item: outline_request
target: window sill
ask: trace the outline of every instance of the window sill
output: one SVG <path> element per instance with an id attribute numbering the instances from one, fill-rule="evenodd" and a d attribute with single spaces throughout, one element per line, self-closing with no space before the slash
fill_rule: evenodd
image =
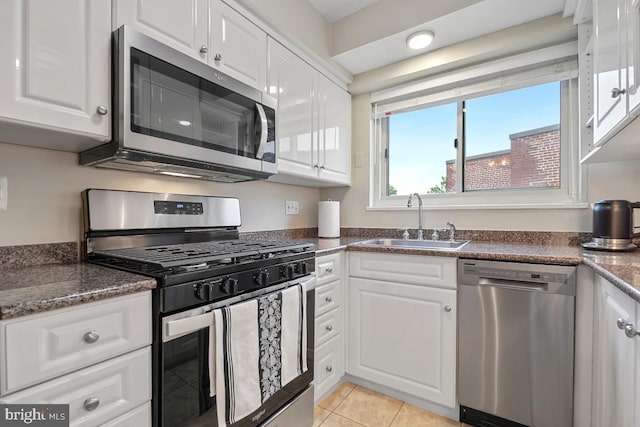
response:
<path id="1" fill-rule="evenodd" d="M 580 203 L 542 203 L 520 204 L 457 204 L 439 205 L 423 204 L 423 210 L 497 210 L 550 209 L 585 209 L 590 208 L 590 204 L 582 202 Z M 370 206 L 366 207 L 366 211 L 400 211 L 410 209 L 417 209 L 416 206 L 409 208 L 405 205 L 398 205 L 394 206 Z"/>

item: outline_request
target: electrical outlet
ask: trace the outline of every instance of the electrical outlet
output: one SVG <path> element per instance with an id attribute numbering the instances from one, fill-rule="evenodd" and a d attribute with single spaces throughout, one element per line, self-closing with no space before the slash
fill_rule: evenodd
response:
<path id="1" fill-rule="evenodd" d="M 8 178 L 5 176 L 1 177 L 0 178 L 0 210 L 7 210 L 7 205 L 8 205 L 7 201 L 8 193 Z"/>
<path id="2" fill-rule="evenodd" d="M 285 214 L 288 215 L 295 215 L 299 214 L 299 206 L 298 201 L 292 201 L 288 200 L 286 201 L 285 202 Z"/>

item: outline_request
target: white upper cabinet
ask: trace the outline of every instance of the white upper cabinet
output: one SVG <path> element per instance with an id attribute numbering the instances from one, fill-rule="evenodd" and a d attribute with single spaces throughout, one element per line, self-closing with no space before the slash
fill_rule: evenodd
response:
<path id="1" fill-rule="evenodd" d="M 351 96 L 303 60 L 273 39 L 268 39 L 268 56 L 269 72 L 268 81 L 269 93 L 278 99 L 278 109 L 276 129 L 278 144 L 278 175 L 271 180 L 303 185 L 324 186 L 350 185 L 350 172 Z"/>
<path id="2" fill-rule="evenodd" d="M 609 161 L 640 158 L 640 146 L 636 138 L 640 121 L 634 120 L 640 113 L 640 93 L 639 89 L 640 77 L 638 66 L 640 62 L 640 3 L 636 0 L 593 0 L 593 111 L 593 146 L 590 152 L 583 158 L 583 162 Z"/>
<path id="3" fill-rule="evenodd" d="M 276 127 L 278 154 L 278 173 L 285 172 L 300 176 L 313 178 L 317 177 L 317 169 L 313 166 L 318 163 L 315 151 L 315 141 L 313 116 L 314 112 L 314 91 L 317 84 L 317 74 L 313 68 L 286 48 L 273 40 L 269 39 L 268 49 L 269 65 L 269 94 L 277 98 L 278 106 Z"/>
<path id="4" fill-rule="evenodd" d="M 318 84 L 318 154 L 319 166 L 318 175 L 320 179 L 338 183 L 350 184 L 350 145 L 351 123 L 351 98 L 349 93 L 341 89 L 323 75 L 319 75 Z"/>
<path id="5" fill-rule="evenodd" d="M 224 73 L 262 91 L 266 91 L 267 57 L 267 34 L 250 21 L 227 5 L 219 1 L 210 1 L 210 36 L 208 60 L 209 64 L 220 70 Z"/>
<path id="6" fill-rule="evenodd" d="M 122 25 L 129 25 L 170 46 L 186 54 L 206 62 L 208 49 L 208 0 L 114 0 L 115 5 L 113 27 L 114 31 Z"/>
<path id="7" fill-rule="evenodd" d="M 0 108 L 0 120 L 15 124 L 71 133 L 103 142 L 110 138 L 111 121 L 110 106 L 110 58 L 111 4 L 109 0 L 61 0 L 57 1 L 37 0 L 15 0 L 4 2 L 0 16 Z M 52 141 L 50 148 L 74 150 L 73 143 L 57 143 Z M 3 126 L 1 137 L 16 137 L 16 133 L 9 135 L 8 126 Z M 27 143 L 24 139 L 9 142 Z"/>
<path id="8" fill-rule="evenodd" d="M 627 108 L 625 93 L 627 88 L 625 48 L 624 41 L 626 36 L 624 23 L 625 17 L 624 12 L 625 0 L 599 0 L 594 3 L 594 25 L 595 29 L 594 46 L 594 57 L 595 109 L 595 139 L 599 140 L 620 121 L 625 117 Z"/>
<path id="9" fill-rule="evenodd" d="M 250 21 L 230 7 L 219 0 L 190 0 L 186 1 L 164 0 L 117 0 L 114 29 L 122 25 L 129 25 L 168 45 L 213 67 L 261 91 L 265 91 L 267 66 L 266 49 L 266 33 Z"/>

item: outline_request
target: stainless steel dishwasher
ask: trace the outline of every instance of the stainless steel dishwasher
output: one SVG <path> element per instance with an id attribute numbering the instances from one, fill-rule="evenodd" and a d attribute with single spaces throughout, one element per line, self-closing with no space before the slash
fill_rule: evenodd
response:
<path id="1" fill-rule="evenodd" d="M 576 281 L 576 267 L 460 259 L 458 263 L 458 389 L 461 421 L 474 426 L 495 426 L 572 427 L 573 409 L 574 313 Z"/>

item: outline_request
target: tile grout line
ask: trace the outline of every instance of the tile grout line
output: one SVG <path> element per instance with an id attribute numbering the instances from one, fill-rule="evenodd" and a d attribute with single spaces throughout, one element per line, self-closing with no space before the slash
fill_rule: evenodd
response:
<path id="1" fill-rule="evenodd" d="M 394 424 L 393 423 L 406 403 L 407 402 L 401 401 L 402 403 L 400 407 L 394 416 L 389 425 L 389 427 L 390 427 Z"/>

